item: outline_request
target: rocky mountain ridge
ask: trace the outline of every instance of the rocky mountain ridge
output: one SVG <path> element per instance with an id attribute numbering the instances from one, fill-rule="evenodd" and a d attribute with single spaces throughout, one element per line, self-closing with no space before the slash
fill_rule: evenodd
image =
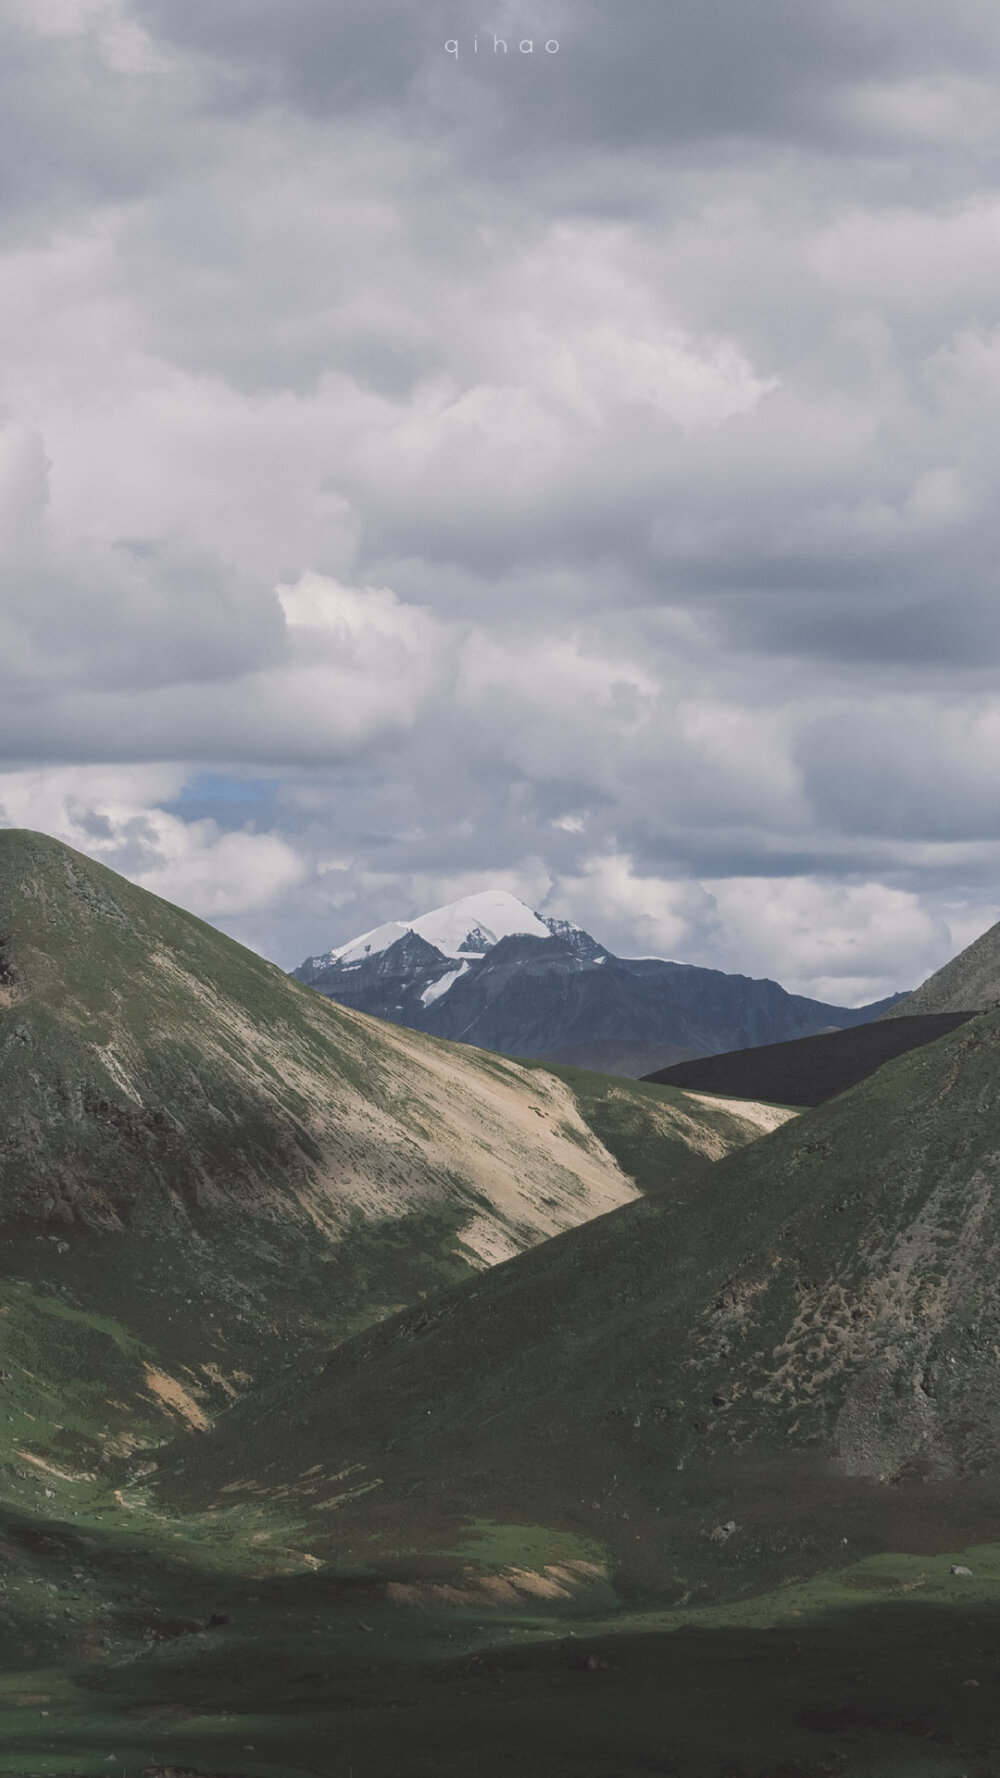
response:
<path id="1" fill-rule="evenodd" d="M 912 993 L 884 1010 L 879 1016 L 884 1019 L 921 1015 L 988 1011 L 1000 1005 L 1000 923 L 996 923 L 934 973 Z"/>
<path id="2" fill-rule="evenodd" d="M 849 1009 L 789 994 L 776 983 L 656 958 L 620 959 L 574 923 L 540 916 L 506 893 L 491 890 L 421 916 L 406 925 L 392 921 L 334 950 L 306 960 L 293 975 L 340 1004 L 425 1033 L 513 1055 L 542 1058 L 589 1046 L 596 1057 L 605 1044 L 662 1045 L 669 1060 L 787 1040 L 868 1022 L 895 1000 Z M 618 1067 L 628 1073 L 627 1050 L 621 1050 Z M 636 1073 L 646 1072 L 648 1053 L 637 1061 Z"/>

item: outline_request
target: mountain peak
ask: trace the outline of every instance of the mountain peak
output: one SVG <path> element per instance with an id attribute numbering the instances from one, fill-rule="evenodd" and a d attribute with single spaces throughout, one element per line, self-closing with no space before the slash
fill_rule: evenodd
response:
<path id="1" fill-rule="evenodd" d="M 510 891 L 492 889 L 474 893 L 405 921 L 389 921 L 310 961 L 315 966 L 358 963 L 387 949 L 408 932 L 415 932 L 447 958 L 481 955 L 501 939 L 524 933 L 547 939 L 551 927 Z"/>
<path id="2" fill-rule="evenodd" d="M 928 978 L 909 996 L 900 998 L 896 1004 L 880 1015 L 882 1019 L 909 1017 L 913 1015 L 987 1011 L 1000 1005 L 1000 922 L 998 922 Z"/>

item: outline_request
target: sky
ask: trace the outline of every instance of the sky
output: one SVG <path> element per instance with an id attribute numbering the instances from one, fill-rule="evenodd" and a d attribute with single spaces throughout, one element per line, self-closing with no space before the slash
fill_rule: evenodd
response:
<path id="1" fill-rule="evenodd" d="M 1000 8 L 984 0 L 525 0 L 0 0 L 0 823 L 53 833 L 289 967 L 372 926 L 493 886 L 586 927 L 610 948 L 773 977 L 794 991 L 855 1005 L 916 984 L 1000 915 Z"/>

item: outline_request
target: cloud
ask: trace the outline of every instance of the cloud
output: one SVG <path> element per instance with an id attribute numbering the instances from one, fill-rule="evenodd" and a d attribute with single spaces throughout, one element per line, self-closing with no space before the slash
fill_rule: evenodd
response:
<path id="1" fill-rule="evenodd" d="M 241 915 L 267 908 L 298 886 L 306 873 L 303 862 L 280 836 L 247 832 L 221 832 L 212 819 L 184 823 L 156 811 L 142 839 L 151 854 L 149 863 L 133 877 L 142 887 L 201 914 L 205 918 Z"/>
<path id="2" fill-rule="evenodd" d="M 42 0 L 31 10 L 0 0 L 0 330 L 0 752 L 7 819 L 33 819 L 229 925 L 287 963 L 373 923 L 493 880 L 590 924 L 613 947 L 668 949 L 868 997 L 872 983 L 907 986 L 991 908 L 996 874 L 997 629 L 1000 197 L 996 177 L 1000 26 L 987 0 L 957 0 L 947 15 L 925 2 L 655 0 L 502 0 L 490 32 L 560 41 L 550 58 L 467 54 L 482 19 L 471 3 L 301 0 Z M 250 774 L 273 787 L 259 807 L 225 788 Z"/>
<path id="3" fill-rule="evenodd" d="M 611 944 L 610 935 L 627 934 L 626 954 L 656 956 L 674 959 L 685 953 L 702 922 L 711 915 L 711 897 L 700 884 L 689 881 L 670 881 L 637 873 L 632 859 L 624 854 L 607 853 L 584 860 L 579 875 L 562 877 L 554 888 L 554 897 L 560 907 L 572 905 L 576 921 Z"/>
<path id="4" fill-rule="evenodd" d="M 797 749 L 806 788 L 821 820 L 846 832 L 935 841 L 994 840 L 1000 827 L 1000 700 L 995 693 L 971 692 L 963 702 L 947 704 L 926 695 L 885 696 L 876 707 L 839 707 L 804 722 Z"/>
<path id="5" fill-rule="evenodd" d="M 878 883 L 842 884 L 803 878 L 733 878 L 705 884 L 713 898 L 717 923 L 725 935 L 725 948 L 736 967 L 749 974 L 765 973 L 777 953 L 784 959 L 782 982 L 788 989 L 839 1004 L 871 1001 L 918 982 L 935 967 L 934 959 L 943 952 L 950 955 L 951 931 L 945 922 L 923 906 L 915 894 Z"/>
<path id="6" fill-rule="evenodd" d="M 183 774 L 174 768 L 103 770 L 75 768 L 0 775 L 0 825 L 39 828 L 122 872 L 142 886 L 208 919 L 252 913 L 272 905 L 301 882 L 306 868 L 292 847 L 276 834 L 251 831 L 222 831 L 213 818 L 186 821 L 157 806 L 154 799 L 171 800 L 182 788 Z"/>

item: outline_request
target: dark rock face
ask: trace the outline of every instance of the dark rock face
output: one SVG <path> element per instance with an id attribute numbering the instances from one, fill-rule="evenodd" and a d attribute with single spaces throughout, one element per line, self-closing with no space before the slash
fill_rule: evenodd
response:
<path id="1" fill-rule="evenodd" d="M 432 1035 L 516 1055 L 540 1057 L 570 1046 L 612 1041 L 666 1043 L 704 1054 L 762 1045 L 869 1022 L 888 1002 L 851 1010 L 792 995 L 775 983 L 657 959 L 621 959 L 602 949 L 590 935 L 564 922 L 550 921 L 551 938 L 514 935 L 458 960 L 444 955 L 412 931 L 378 954 L 350 963 L 308 960 L 294 975 L 341 1004 Z"/>
<path id="2" fill-rule="evenodd" d="M 314 969 L 309 961 L 294 972 L 295 978 L 315 987 L 327 997 L 342 1005 L 418 1029 L 426 1028 L 421 1020 L 421 995 L 430 986 L 458 966 L 414 932 L 408 932 L 388 948 L 353 964 L 333 963 Z"/>

